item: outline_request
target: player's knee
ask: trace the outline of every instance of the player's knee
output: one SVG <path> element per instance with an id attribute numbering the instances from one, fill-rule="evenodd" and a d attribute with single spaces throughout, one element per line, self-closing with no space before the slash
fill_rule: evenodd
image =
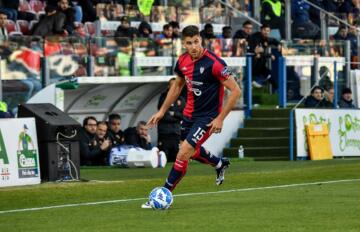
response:
<path id="1" fill-rule="evenodd" d="M 190 144 L 185 141 L 185 142 L 182 143 L 179 150 L 177 157 L 177 159 L 184 160 L 189 160 L 193 154 L 194 154 L 195 150 Z"/>

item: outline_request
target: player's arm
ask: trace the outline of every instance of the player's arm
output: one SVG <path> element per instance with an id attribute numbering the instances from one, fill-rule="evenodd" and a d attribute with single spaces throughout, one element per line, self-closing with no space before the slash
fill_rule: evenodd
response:
<path id="1" fill-rule="evenodd" d="M 185 79 L 178 76 L 177 75 L 175 82 L 170 88 L 164 102 L 163 103 L 158 112 L 151 117 L 148 122 L 147 125 L 151 127 L 154 126 L 156 126 L 161 119 L 172 104 L 176 101 L 180 94 L 184 85 L 185 85 Z"/>
<path id="2" fill-rule="evenodd" d="M 208 126 L 211 126 L 210 133 L 220 133 L 223 125 L 223 122 L 226 117 L 229 113 L 234 107 L 241 94 L 241 91 L 233 76 L 231 74 L 228 79 L 223 81 L 222 83 L 224 87 L 230 91 L 230 94 L 224 106 L 222 111 L 220 113 Z"/>

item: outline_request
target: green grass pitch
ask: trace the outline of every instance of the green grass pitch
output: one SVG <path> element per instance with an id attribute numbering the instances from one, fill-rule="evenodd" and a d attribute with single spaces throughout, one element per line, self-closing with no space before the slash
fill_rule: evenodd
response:
<path id="1" fill-rule="evenodd" d="M 330 161 L 264 162 L 242 161 L 232 160 L 232 166 L 227 170 L 225 182 L 222 186 L 215 186 L 215 171 L 210 167 L 192 162 L 185 177 L 173 194 L 209 192 L 236 189 L 249 189 L 248 191 L 228 192 L 214 194 L 175 196 L 173 206 L 165 211 L 144 210 L 139 207 L 144 200 L 138 200 L 92 205 L 75 206 L 20 212 L 1 213 L 7 210 L 115 200 L 124 199 L 146 198 L 151 189 L 162 185 L 171 165 L 164 169 L 126 169 L 98 167 L 81 169 L 82 178 L 95 181 L 72 183 L 49 183 L 33 186 L 0 188 L 0 228 L 0 232 L 23 231 L 178 231 L 184 232 L 199 231 L 232 231 L 251 232 L 265 231 L 274 232 L 285 231 L 328 232 L 337 231 L 360 232 L 360 159 L 339 159 Z M 351 179 L 352 181 L 305 185 L 265 189 L 261 187 Z"/>

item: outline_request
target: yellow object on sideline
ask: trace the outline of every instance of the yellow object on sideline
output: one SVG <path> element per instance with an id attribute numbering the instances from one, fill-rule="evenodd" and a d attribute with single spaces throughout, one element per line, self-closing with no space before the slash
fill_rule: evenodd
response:
<path id="1" fill-rule="evenodd" d="M 310 159 L 313 160 L 318 160 L 333 159 L 333 155 L 331 147 L 329 133 L 328 124 L 323 123 L 325 124 L 312 124 L 306 125 L 307 140 L 309 149 Z"/>

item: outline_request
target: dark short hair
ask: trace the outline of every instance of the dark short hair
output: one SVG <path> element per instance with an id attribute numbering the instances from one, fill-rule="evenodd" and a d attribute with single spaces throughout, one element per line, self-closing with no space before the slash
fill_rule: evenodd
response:
<path id="1" fill-rule="evenodd" d="M 163 26 L 163 30 L 167 30 L 171 27 L 173 27 L 169 24 L 166 24 Z"/>
<path id="2" fill-rule="evenodd" d="M 139 121 L 137 124 L 137 128 L 139 128 L 141 126 L 146 126 L 147 123 L 144 121 Z"/>
<path id="3" fill-rule="evenodd" d="M 250 20 L 246 20 L 242 25 L 244 27 L 247 25 L 252 25 L 252 24 Z"/>
<path id="4" fill-rule="evenodd" d="M 232 30 L 231 26 L 224 26 L 222 29 L 223 32 L 227 30 Z"/>
<path id="5" fill-rule="evenodd" d="M 107 122 L 103 121 L 99 121 L 97 124 L 97 126 L 101 125 L 105 125 L 107 128 L 108 126 Z"/>
<path id="6" fill-rule="evenodd" d="M 110 114 L 108 117 L 108 121 L 110 122 L 114 120 L 121 120 L 121 116 L 119 114 L 113 113 L 115 114 Z"/>
<path id="7" fill-rule="evenodd" d="M 344 94 L 348 94 L 348 93 L 352 94 L 352 93 L 351 89 L 346 87 L 346 89 L 345 87 L 342 91 L 342 96 Z"/>
<path id="8" fill-rule="evenodd" d="M 318 86 L 313 86 L 315 87 L 311 90 L 311 94 L 312 94 L 317 90 L 321 90 L 322 93 L 324 93 L 324 89 L 322 87 Z"/>
<path id="9" fill-rule="evenodd" d="M 267 28 L 271 28 L 269 24 L 265 23 L 263 23 L 261 27 L 261 29 Z"/>
<path id="10" fill-rule="evenodd" d="M 179 22 L 175 21 L 171 21 L 170 23 L 169 21 L 169 25 L 170 25 L 174 28 L 180 28 L 180 26 Z"/>
<path id="11" fill-rule="evenodd" d="M 190 26 L 186 26 L 182 31 L 182 38 L 184 39 L 186 37 L 192 37 L 198 35 L 200 35 L 199 28 L 197 26 L 191 25 Z"/>
<path id="12" fill-rule="evenodd" d="M 85 127 L 88 123 L 89 120 L 94 120 L 97 124 L 97 122 L 96 118 L 92 116 L 87 116 L 89 117 L 84 118 L 83 123 L 83 127 Z"/>

